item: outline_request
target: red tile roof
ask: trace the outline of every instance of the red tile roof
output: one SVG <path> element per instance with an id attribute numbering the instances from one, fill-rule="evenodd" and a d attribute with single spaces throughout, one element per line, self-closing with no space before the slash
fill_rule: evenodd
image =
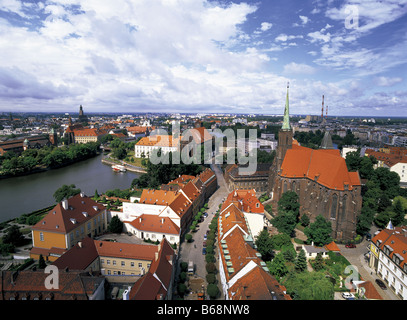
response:
<path id="1" fill-rule="evenodd" d="M 128 223 L 138 230 L 140 231 L 167 234 L 180 235 L 180 229 L 170 218 L 166 217 L 161 217 L 157 215 L 152 215 L 144 214 L 139 217 Z"/>
<path id="2" fill-rule="evenodd" d="M 349 173 L 346 164 L 345 159 L 340 156 L 339 150 L 323 149 L 315 150 L 303 147 L 299 147 L 293 146 L 293 148 L 288 150 L 287 151 L 282 164 L 280 175 L 281 177 L 298 178 L 306 177 L 312 180 L 317 180 L 317 182 L 331 189 L 344 190 L 346 184 L 351 191 L 354 186 L 360 186 L 361 184 L 360 179 L 357 173 Z"/>
<path id="3" fill-rule="evenodd" d="M 106 208 L 101 204 L 99 204 L 90 198 L 79 194 L 66 200 L 68 204 L 68 209 L 63 208 L 62 202 L 59 203 L 52 209 L 48 213 L 45 217 L 32 227 L 33 230 L 40 230 L 66 234 L 80 225 L 84 224 L 90 220 L 95 216 L 100 214 Z"/>

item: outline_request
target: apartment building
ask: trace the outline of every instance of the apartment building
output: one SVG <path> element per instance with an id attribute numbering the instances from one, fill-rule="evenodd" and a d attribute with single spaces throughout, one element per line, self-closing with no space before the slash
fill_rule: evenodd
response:
<path id="1" fill-rule="evenodd" d="M 378 233 L 372 238 L 370 246 L 370 254 L 369 263 L 370 267 L 374 269 L 376 273 L 400 299 L 407 300 L 407 226 L 393 227 L 390 222 L 386 228 Z"/>
<path id="2" fill-rule="evenodd" d="M 32 227 L 32 231 L 33 247 L 30 252 L 30 257 L 36 259 L 41 255 L 47 260 L 54 261 L 78 242 L 87 237 L 93 238 L 97 235 L 101 234 L 107 230 L 107 215 L 106 208 L 85 195 L 83 192 L 59 203 L 52 209 L 48 213 L 42 220 Z"/>

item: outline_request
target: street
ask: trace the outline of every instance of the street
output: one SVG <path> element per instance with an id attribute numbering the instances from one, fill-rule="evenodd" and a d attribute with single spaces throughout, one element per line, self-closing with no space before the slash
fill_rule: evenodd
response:
<path id="1" fill-rule="evenodd" d="M 221 170 L 217 165 L 211 165 L 211 169 L 215 172 L 218 184 L 219 187 L 209 199 L 208 204 L 208 211 L 207 209 L 208 216 L 199 224 L 196 232 L 192 234 L 194 240 L 190 243 L 185 241 L 180 245 L 179 252 L 179 261 L 185 261 L 183 262 L 193 261 L 195 264 L 195 275 L 206 280 L 206 272 L 205 265 L 206 267 L 205 255 L 202 254 L 204 236 L 209 229 L 209 225 L 212 219 L 219 208 L 219 206 L 224 198 L 228 195 L 229 191 L 224 180 Z M 178 275 L 176 277 L 177 280 Z"/>

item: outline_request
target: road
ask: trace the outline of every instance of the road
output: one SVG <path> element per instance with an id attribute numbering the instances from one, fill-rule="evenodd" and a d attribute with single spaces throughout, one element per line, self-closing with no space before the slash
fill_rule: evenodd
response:
<path id="1" fill-rule="evenodd" d="M 196 275 L 206 280 L 206 268 L 205 255 L 202 254 L 204 236 L 209 229 L 209 225 L 214 215 L 217 211 L 224 198 L 228 195 L 229 191 L 223 177 L 221 169 L 216 165 L 211 165 L 211 169 L 215 172 L 218 184 L 218 188 L 209 199 L 208 204 L 208 217 L 204 219 L 204 221 L 199 224 L 196 232 L 192 233 L 193 237 L 193 241 L 189 243 L 185 241 L 180 245 L 179 252 L 179 261 L 187 262 L 191 260 L 194 261 L 196 267 L 195 272 Z"/>

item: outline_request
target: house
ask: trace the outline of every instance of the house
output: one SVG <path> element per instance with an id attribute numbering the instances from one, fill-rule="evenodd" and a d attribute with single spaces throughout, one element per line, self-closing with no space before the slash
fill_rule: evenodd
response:
<path id="1" fill-rule="evenodd" d="M 153 135 L 141 138 L 135 145 L 135 158 L 141 158 L 143 157 L 148 158 L 153 154 L 153 151 L 158 152 L 159 149 L 161 149 L 162 154 L 179 151 L 179 139 L 174 138 L 170 135 Z"/>
<path id="2" fill-rule="evenodd" d="M 105 278 L 98 273 L 94 273 L 79 271 L 73 271 L 66 269 L 58 271 L 58 285 L 53 288 L 49 289 L 44 285 L 49 274 L 41 270 L 31 271 L 33 270 L 13 271 L 0 271 L 0 300 L 104 300 L 105 296 Z"/>
<path id="3" fill-rule="evenodd" d="M 75 129 L 73 130 L 74 140 L 75 143 L 81 143 L 96 142 L 100 141 L 103 137 L 107 135 L 107 131 L 105 130 L 100 129 L 96 128 L 84 128 L 80 129 Z"/>
<path id="4" fill-rule="evenodd" d="M 317 255 L 320 253 L 323 259 L 327 259 L 329 257 L 328 255 L 328 251 L 326 248 L 322 247 L 317 247 L 312 244 L 313 245 L 302 245 L 302 248 L 305 252 L 307 260 L 312 260 L 316 259 Z"/>
<path id="5" fill-rule="evenodd" d="M 123 293 L 123 300 L 171 300 L 173 289 L 172 287 L 174 282 L 176 256 L 174 251 L 167 240 L 163 239 L 158 247 L 158 251 L 156 251 L 150 267 L 147 273 L 143 276 L 130 288 Z"/>
<path id="6" fill-rule="evenodd" d="M 407 299 L 407 226 L 393 227 L 390 222 L 387 228 L 375 234 L 370 243 L 370 251 L 369 266 L 374 269 L 378 277 L 382 279 L 399 298 L 406 301 Z"/>
<path id="7" fill-rule="evenodd" d="M 96 240 L 86 237 L 52 263 L 60 269 L 68 268 L 72 270 L 98 271 L 106 277 L 109 282 L 119 282 L 134 283 L 143 275 L 147 272 L 155 255 L 158 250 L 158 246 L 145 244 L 134 244 L 118 242 Z"/>
<path id="8" fill-rule="evenodd" d="M 30 257 L 38 260 L 41 254 L 47 260 L 54 261 L 79 241 L 87 237 L 94 237 L 101 234 L 107 230 L 107 217 L 106 208 L 101 204 L 99 204 L 92 199 L 87 196 L 83 192 L 59 203 L 52 209 L 48 213 L 45 217 L 32 227 L 32 231 L 33 247 L 30 252 Z"/>
<path id="9" fill-rule="evenodd" d="M 238 190 L 240 189 L 232 191 L 234 192 L 229 193 L 227 197 L 223 203 L 221 208 L 221 212 L 227 209 L 233 205 L 242 212 L 249 227 L 253 236 L 256 238 L 259 233 L 264 229 L 265 222 L 264 207 L 262 203 L 257 199 L 255 189 L 242 190 Z"/>
<path id="10" fill-rule="evenodd" d="M 222 288 L 227 300 L 292 300 L 286 293 L 285 287 L 281 286 L 278 282 L 269 272 L 264 261 L 261 260 L 261 255 L 255 248 L 254 240 L 244 214 L 235 202 L 229 202 L 229 204 L 224 204 L 218 218 L 218 253 L 219 275 Z"/>

